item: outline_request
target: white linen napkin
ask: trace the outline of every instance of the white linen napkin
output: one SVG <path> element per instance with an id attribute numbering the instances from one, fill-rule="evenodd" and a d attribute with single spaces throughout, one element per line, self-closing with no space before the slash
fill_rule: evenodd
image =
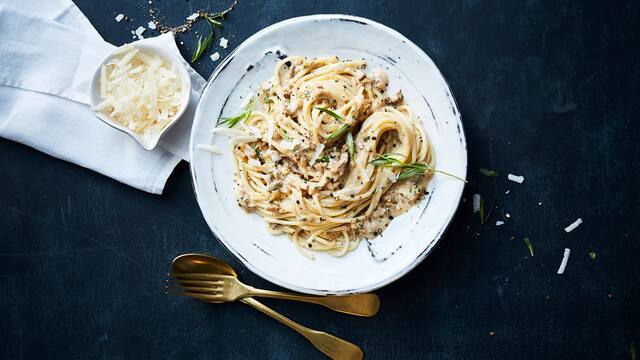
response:
<path id="1" fill-rule="evenodd" d="M 126 134 L 114 129 L 98 120 L 88 106 L 90 80 L 99 63 L 116 48 L 103 40 L 76 6 L 68 0 L 50 0 L 43 2 L 35 0 L 8 3 L 0 1 L 0 136 L 22 143 L 54 156 L 86 167 L 139 189 L 156 194 L 161 193 L 167 178 L 180 160 L 188 158 L 189 135 L 198 98 L 206 82 L 183 60 L 192 78 L 192 91 L 190 105 L 178 123 L 164 135 L 158 148 L 147 152 Z M 176 46 L 173 34 L 169 33 L 157 37 L 141 40 L 162 45 L 174 52 L 182 59 Z"/>

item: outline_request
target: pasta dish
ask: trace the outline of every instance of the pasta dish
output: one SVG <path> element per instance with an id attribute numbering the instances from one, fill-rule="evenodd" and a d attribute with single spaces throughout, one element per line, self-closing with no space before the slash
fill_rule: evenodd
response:
<path id="1" fill-rule="evenodd" d="M 241 115 L 221 119 L 213 131 L 231 136 L 237 204 L 248 211 L 257 213 L 266 221 L 271 232 L 278 234 L 288 234 L 302 254 L 313 257 L 312 251 L 325 251 L 339 257 L 354 249 L 362 239 L 371 239 L 381 234 L 394 217 L 405 212 L 423 198 L 428 183 L 435 170 L 429 143 L 419 119 L 404 102 L 402 93 L 387 94 L 388 76 L 379 68 L 367 73 L 365 60 L 342 60 L 337 57 L 309 58 L 294 56 L 283 59 L 277 64 L 272 78 L 261 84 L 255 99 L 251 99 Z"/>

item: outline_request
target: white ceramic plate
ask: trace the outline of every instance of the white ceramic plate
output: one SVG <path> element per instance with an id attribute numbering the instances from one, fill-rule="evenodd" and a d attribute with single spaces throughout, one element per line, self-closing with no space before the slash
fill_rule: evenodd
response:
<path id="1" fill-rule="evenodd" d="M 407 213 L 393 220 L 382 236 L 368 242 L 362 242 L 358 248 L 344 257 L 336 258 L 327 254 L 317 254 L 314 261 L 302 256 L 286 235 L 275 236 L 268 233 L 265 222 L 257 215 L 247 213 L 236 204 L 233 186 L 233 165 L 227 137 L 210 134 L 219 116 L 228 116 L 240 113 L 247 94 L 254 92 L 261 82 L 271 77 L 275 63 L 288 54 L 312 57 L 334 55 L 344 58 L 365 58 L 369 69 L 379 67 L 386 71 L 390 78 L 389 93 L 401 88 L 408 104 L 420 117 L 434 150 L 436 166 L 440 169 L 465 177 L 467 165 L 466 144 L 459 113 L 447 83 L 431 59 L 418 47 L 399 33 L 385 26 L 367 19 L 343 15 L 316 15 L 290 19 L 273 25 L 257 33 L 244 42 L 217 67 L 202 95 L 196 113 L 191 136 L 191 171 L 197 199 L 207 223 L 223 245 L 252 271 L 265 279 L 292 290 L 313 294 L 345 294 L 371 291 L 392 282 L 408 272 L 424 259 L 440 239 L 456 211 L 464 186 L 463 182 L 444 175 L 435 175 L 429 185 L 429 196 Z M 222 155 L 213 155 L 197 148 L 198 144 L 213 144 L 224 151 Z"/>

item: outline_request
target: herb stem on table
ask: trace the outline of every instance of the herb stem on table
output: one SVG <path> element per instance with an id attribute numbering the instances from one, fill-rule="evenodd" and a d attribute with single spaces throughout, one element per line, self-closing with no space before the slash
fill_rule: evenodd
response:
<path id="1" fill-rule="evenodd" d="M 210 47 L 215 37 L 215 33 L 214 29 L 217 28 L 221 30 L 223 26 L 220 20 L 223 20 L 225 15 L 229 13 L 234 8 L 238 1 L 234 1 L 228 8 L 220 12 L 214 13 L 210 13 L 200 12 L 199 17 L 203 19 L 208 23 L 209 27 L 209 34 L 205 37 L 200 36 L 197 43 L 196 49 L 192 55 L 191 63 L 193 63 L 199 59 Z"/>

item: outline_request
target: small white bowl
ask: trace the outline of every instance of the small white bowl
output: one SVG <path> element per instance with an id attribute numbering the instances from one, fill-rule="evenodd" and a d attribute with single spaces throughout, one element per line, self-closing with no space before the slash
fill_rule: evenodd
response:
<path id="1" fill-rule="evenodd" d="M 180 102 L 180 108 L 174 117 L 160 132 L 152 134 L 140 134 L 130 129 L 114 119 L 109 115 L 103 112 L 95 111 L 94 112 L 98 118 L 107 124 L 130 135 L 146 150 L 151 150 L 155 148 L 163 134 L 177 122 L 188 106 L 191 92 L 191 79 L 185 67 L 180 59 L 173 53 L 161 47 L 149 44 L 133 42 L 130 45 L 144 52 L 149 55 L 157 55 L 165 62 L 176 69 L 178 78 L 182 81 L 182 92 Z M 110 54 L 98 67 L 92 78 L 90 88 L 90 100 L 92 109 L 102 101 L 100 94 L 100 80 L 101 66 L 116 55 Z"/>

